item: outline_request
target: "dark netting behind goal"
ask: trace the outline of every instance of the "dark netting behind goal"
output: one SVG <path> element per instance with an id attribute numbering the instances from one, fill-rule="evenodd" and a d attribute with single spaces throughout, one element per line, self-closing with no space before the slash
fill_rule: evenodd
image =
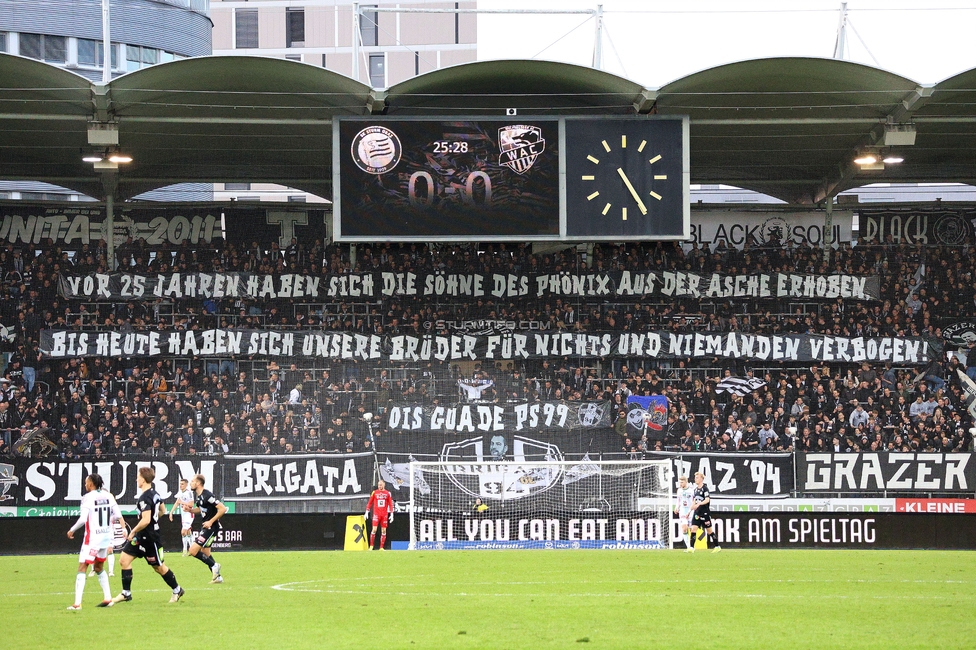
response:
<path id="1" fill-rule="evenodd" d="M 412 462 L 409 480 L 411 535 L 411 549 L 507 548 L 668 548 L 670 544 L 671 483 L 669 462 L 665 460 L 625 461 L 583 461 L 450 463 Z"/>

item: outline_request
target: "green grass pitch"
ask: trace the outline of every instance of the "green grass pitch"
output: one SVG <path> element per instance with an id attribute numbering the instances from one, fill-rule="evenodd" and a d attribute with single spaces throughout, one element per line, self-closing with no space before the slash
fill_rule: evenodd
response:
<path id="1" fill-rule="evenodd" d="M 211 586 L 209 571 L 198 561 L 171 553 L 165 558 L 188 593 L 181 602 L 171 605 L 165 583 L 140 560 L 134 566 L 133 601 L 107 609 L 95 608 L 101 593 L 94 578 L 88 581 L 82 612 L 64 611 L 72 603 L 76 556 L 0 556 L 0 648 L 56 648 L 248 648 L 705 648 L 943 648 L 976 646 L 976 570 L 973 553 L 921 551 L 767 551 L 726 549 L 719 554 L 641 551 L 518 551 L 218 553 L 226 583 Z M 111 591 L 120 590 L 118 566 Z"/>

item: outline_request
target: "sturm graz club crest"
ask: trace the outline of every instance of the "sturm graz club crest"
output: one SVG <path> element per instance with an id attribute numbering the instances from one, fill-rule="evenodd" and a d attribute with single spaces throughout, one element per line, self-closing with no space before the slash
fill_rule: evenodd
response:
<path id="1" fill-rule="evenodd" d="M 7 494 L 11 487 L 19 484 L 19 478 L 14 475 L 14 466 L 9 464 L 0 464 L 0 502 L 11 500 L 15 497 Z"/>
<path id="2" fill-rule="evenodd" d="M 764 222 L 761 227 L 760 237 L 763 239 L 759 244 L 784 244 L 790 241 L 792 233 L 792 228 L 786 220 L 780 217 L 772 217 Z"/>
<path id="3" fill-rule="evenodd" d="M 538 495 L 548 490 L 557 484 L 562 475 L 562 469 L 557 466 L 518 465 L 519 462 L 544 461 L 563 461 L 563 456 L 557 445 L 519 435 L 506 435 L 502 432 L 498 432 L 445 444 L 441 452 L 440 461 L 456 463 L 448 468 L 447 476 L 454 486 L 466 494 L 484 499 L 508 501 Z"/>
<path id="4" fill-rule="evenodd" d="M 399 163 L 402 153 L 401 143 L 397 135 L 390 129 L 379 126 L 371 126 L 363 129 L 352 139 L 351 154 L 354 161 L 361 170 L 367 173 L 377 175 L 383 174 L 393 169 Z"/>
<path id="5" fill-rule="evenodd" d="M 577 412 L 579 424 L 583 427 L 588 428 L 592 428 L 601 426 L 607 414 L 606 408 L 600 403 L 589 402 L 579 406 Z"/>
<path id="6" fill-rule="evenodd" d="M 525 174 L 534 164 L 539 156 L 545 149 L 545 141 L 540 127 L 528 125 L 509 125 L 499 129 L 499 146 L 500 152 L 499 163 L 509 168 L 519 174 Z"/>

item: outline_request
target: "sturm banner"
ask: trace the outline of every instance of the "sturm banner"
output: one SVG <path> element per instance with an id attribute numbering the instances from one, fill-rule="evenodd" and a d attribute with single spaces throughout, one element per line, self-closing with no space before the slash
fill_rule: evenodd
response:
<path id="1" fill-rule="evenodd" d="M 577 300 L 642 297 L 839 299 L 865 301 L 880 300 L 880 278 L 876 276 L 790 274 L 761 274 L 735 275 L 661 271 L 624 271 L 609 273 L 575 274 L 571 273 L 514 275 L 492 274 L 425 274 L 382 272 L 377 273 L 304 275 L 298 274 L 262 275 L 244 273 L 96 274 L 85 276 L 61 276 L 58 290 L 65 298 L 110 301 L 161 298 L 246 298 L 373 299 L 391 297 L 439 297 L 483 299 L 529 299 L 556 297 Z"/>
<path id="2" fill-rule="evenodd" d="M 205 477 L 207 486 L 220 498 L 231 501 L 325 500 L 345 500 L 369 496 L 375 469 L 375 457 L 371 454 L 317 455 L 275 455 L 245 456 L 118 459 L 93 461 L 18 458 L 4 464 L 0 480 L 2 505 L 27 508 L 78 506 L 84 493 L 84 478 L 91 473 L 98 473 L 104 480 L 106 489 L 112 492 L 123 506 L 135 503 L 138 492 L 136 477 L 140 467 L 151 467 L 156 474 L 153 486 L 164 500 L 172 499 L 177 491 L 179 478 L 190 478 L 199 473 Z"/>
<path id="3" fill-rule="evenodd" d="M 909 453 L 893 452 L 873 453 L 819 453 L 797 454 L 796 466 L 798 489 L 802 492 L 843 492 L 866 493 L 891 492 L 972 492 L 976 486 L 976 466 L 971 453 Z"/>
<path id="4" fill-rule="evenodd" d="M 927 364 L 934 353 L 925 339 L 909 337 L 848 338 L 822 335 L 797 335 L 765 336 L 736 332 L 679 334 L 654 331 L 642 333 L 568 333 L 428 336 L 386 336 L 300 330 L 211 329 L 207 330 L 86 332 L 73 330 L 41 330 L 40 352 L 46 358 L 191 356 L 195 357 L 258 356 L 278 359 L 291 357 L 395 361 L 484 361 L 556 358 L 598 358 L 617 357 L 639 359 L 736 359 L 787 362 L 889 362 L 911 365 Z"/>

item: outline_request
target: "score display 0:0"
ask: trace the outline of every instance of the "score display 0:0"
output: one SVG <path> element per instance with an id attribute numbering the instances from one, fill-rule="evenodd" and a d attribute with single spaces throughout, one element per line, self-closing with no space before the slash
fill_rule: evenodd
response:
<path id="1" fill-rule="evenodd" d="M 428 207 L 432 205 L 434 195 L 438 193 L 437 187 L 431 174 L 425 171 L 411 173 L 408 183 L 408 194 L 411 205 L 418 207 Z M 466 205 L 477 205 L 474 192 L 476 179 L 481 179 L 484 186 L 484 197 L 482 205 L 486 207 L 490 207 L 492 192 L 491 180 L 487 173 L 480 171 L 475 171 L 468 174 L 463 187 L 462 199 Z M 426 196 L 418 197 L 416 192 L 418 180 L 423 180 L 426 186 Z"/>
<path id="2" fill-rule="evenodd" d="M 433 153 L 437 154 L 444 153 L 467 153 L 469 149 L 468 141 L 433 141 L 434 149 Z"/>

